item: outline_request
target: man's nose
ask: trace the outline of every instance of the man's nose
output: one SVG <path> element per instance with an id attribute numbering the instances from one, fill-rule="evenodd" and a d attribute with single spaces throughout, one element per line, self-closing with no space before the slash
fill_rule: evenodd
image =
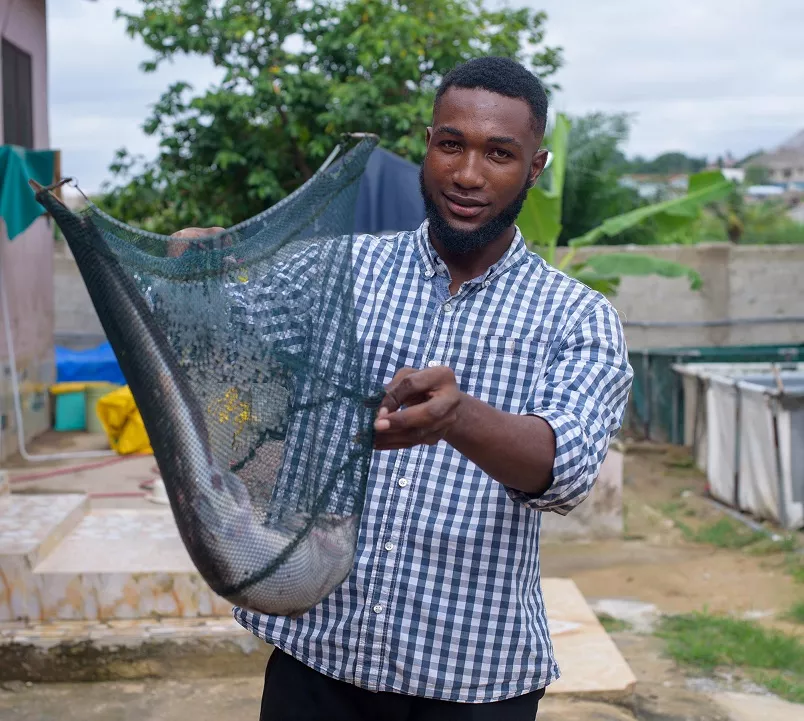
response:
<path id="1" fill-rule="evenodd" d="M 461 188 L 469 189 L 482 188 L 486 182 L 483 173 L 483 157 L 481 153 L 464 152 L 461 156 L 460 160 L 453 174 L 453 182 Z"/>

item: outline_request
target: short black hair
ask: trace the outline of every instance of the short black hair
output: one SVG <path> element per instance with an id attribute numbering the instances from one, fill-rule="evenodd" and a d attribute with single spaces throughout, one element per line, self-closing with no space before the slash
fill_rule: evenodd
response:
<path id="1" fill-rule="evenodd" d="M 478 88 L 509 97 L 521 99 L 528 103 L 531 109 L 534 132 L 543 133 L 546 126 L 548 99 L 544 86 L 538 78 L 521 64 L 509 58 L 493 56 L 487 56 L 473 59 L 457 66 L 445 76 L 436 94 L 434 110 L 443 95 L 452 87 L 473 89 Z"/>

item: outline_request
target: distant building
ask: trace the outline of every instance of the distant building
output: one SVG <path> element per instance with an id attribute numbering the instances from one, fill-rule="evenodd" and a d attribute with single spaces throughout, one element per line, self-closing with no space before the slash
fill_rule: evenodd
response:
<path id="1" fill-rule="evenodd" d="M 688 186 L 688 175 L 682 173 L 667 175 L 632 173 L 621 176 L 619 182 L 622 186 L 634 189 L 645 200 L 654 201 L 668 199 L 680 196 L 685 194 Z"/>
<path id="2" fill-rule="evenodd" d="M 768 171 L 768 183 L 785 186 L 792 190 L 804 185 L 804 129 L 772 151 L 753 158 L 746 163 L 746 167 L 762 167 Z"/>
<path id="3" fill-rule="evenodd" d="M 744 168 L 724 167 L 720 169 L 723 175 L 726 179 L 736 183 L 741 184 L 745 181 L 746 172 Z"/>

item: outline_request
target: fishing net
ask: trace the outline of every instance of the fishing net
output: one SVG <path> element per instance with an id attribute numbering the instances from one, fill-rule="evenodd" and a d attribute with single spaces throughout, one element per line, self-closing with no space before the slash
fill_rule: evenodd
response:
<path id="1" fill-rule="evenodd" d="M 192 241 L 142 232 L 111 218 L 91 203 L 75 214 L 60 204 L 48 189 L 39 188 L 37 196 L 63 232 L 139 410 L 152 445 L 180 535 L 197 569 L 215 592 L 235 604 L 265 613 L 294 616 L 309 610 L 344 580 L 352 568 L 373 440 L 372 423 L 383 391 L 363 370 L 354 313 L 352 259 L 353 219 L 359 181 L 377 138 L 367 137 L 356 143 L 338 162 L 323 169 L 288 198 L 257 216 L 222 233 Z"/>

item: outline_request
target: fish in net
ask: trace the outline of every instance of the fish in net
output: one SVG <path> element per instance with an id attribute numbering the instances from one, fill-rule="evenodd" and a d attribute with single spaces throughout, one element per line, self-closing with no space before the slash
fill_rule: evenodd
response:
<path id="1" fill-rule="evenodd" d="M 140 231 L 109 216 L 91 203 L 76 213 L 63 206 L 51 191 L 32 182 L 36 196 L 63 232 L 144 422 L 181 537 L 196 568 L 214 592 L 239 606 L 268 614 L 296 616 L 308 611 L 345 580 L 352 569 L 373 443 L 373 422 L 383 391 L 363 368 L 354 309 L 352 250 L 355 205 L 360 178 L 377 139 L 365 135 L 336 163 L 323 167 L 297 191 L 264 212 L 221 233 L 192 241 Z"/>

